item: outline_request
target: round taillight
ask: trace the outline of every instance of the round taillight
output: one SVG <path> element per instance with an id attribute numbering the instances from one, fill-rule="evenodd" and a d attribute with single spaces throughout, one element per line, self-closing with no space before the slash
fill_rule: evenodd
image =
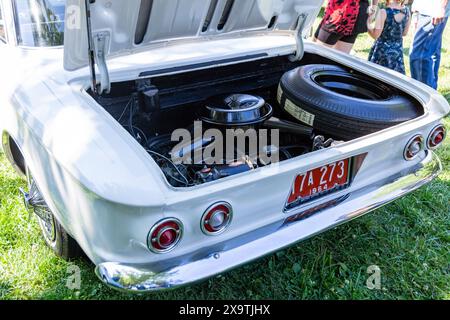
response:
<path id="1" fill-rule="evenodd" d="M 421 135 L 417 135 L 409 141 L 405 148 L 404 154 L 404 158 L 409 161 L 414 160 L 424 149 L 424 139 Z"/>
<path id="2" fill-rule="evenodd" d="M 153 226 L 149 233 L 148 240 L 148 248 L 152 251 L 156 253 L 165 253 L 170 251 L 178 244 L 181 239 L 183 230 L 182 223 L 177 219 L 172 218 L 168 219 L 164 219 Z"/>
<path id="3" fill-rule="evenodd" d="M 442 144 L 446 137 L 446 129 L 443 125 L 439 125 L 431 131 L 427 141 L 427 145 L 430 150 L 433 150 L 437 148 Z"/>
<path id="4" fill-rule="evenodd" d="M 225 202 L 221 202 L 215 204 L 206 210 L 202 218 L 201 223 L 201 228 L 203 232 L 207 235 L 217 235 L 223 233 L 227 228 L 230 224 L 232 219 L 233 214 L 231 205 Z"/>

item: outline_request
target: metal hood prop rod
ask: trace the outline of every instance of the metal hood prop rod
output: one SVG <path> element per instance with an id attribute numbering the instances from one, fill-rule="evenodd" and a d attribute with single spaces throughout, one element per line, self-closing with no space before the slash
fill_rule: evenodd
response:
<path id="1" fill-rule="evenodd" d="M 99 95 L 103 94 L 104 92 L 109 93 L 111 89 L 111 85 L 109 77 L 109 74 L 106 63 L 106 50 L 107 38 L 109 37 L 108 33 L 104 32 L 99 33 L 94 36 L 92 32 L 91 15 L 91 4 L 95 3 L 95 0 L 85 0 L 86 12 L 86 19 L 88 43 L 88 50 L 89 64 L 91 76 L 91 87 L 92 91 Z M 99 85 L 97 85 L 96 75 L 95 64 L 97 64 L 101 77 Z"/>

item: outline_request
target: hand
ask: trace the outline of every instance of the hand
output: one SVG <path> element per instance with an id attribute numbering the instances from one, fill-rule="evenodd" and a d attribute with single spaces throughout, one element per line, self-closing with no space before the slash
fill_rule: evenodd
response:
<path id="1" fill-rule="evenodd" d="M 432 20 L 433 25 L 436 25 L 434 26 L 441 24 L 445 19 L 445 17 L 433 17 Z"/>
<path id="2" fill-rule="evenodd" d="M 441 24 L 446 18 L 445 11 L 444 7 L 442 10 L 441 8 L 441 11 L 438 16 L 432 18 L 432 22 L 434 26 Z"/>
<path id="3" fill-rule="evenodd" d="M 378 6 L 376 5 L 372 5 L 368 7 L 367 13 L 370 17 L 371 16 L 376 13 L 376 12 L 378 8 Z"/>

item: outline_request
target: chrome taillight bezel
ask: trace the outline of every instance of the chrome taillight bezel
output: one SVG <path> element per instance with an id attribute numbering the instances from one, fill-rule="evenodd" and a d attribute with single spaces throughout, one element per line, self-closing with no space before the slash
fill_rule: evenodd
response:
<path id="1" fill-rule="evenodd" d="M 443 143 L 445 140 L 447 135 L 447 131 L 444 125 L 440 124 L 432 129 L 427 139 L 427 148 L 430 150 L 435 150 L 439 148 Z M 433 141 L 440 132 L 439 133 L 439 129 L 443 134 L 443 138 L 442 141 L 438 144 L 432 143 Z"/>
<path id="2" fill-rule="evenodd" d="M 182 223 L 179 219 L 173 218 L 167 218 L 161 220 L 154 225 L 150 230 L 147 237 L 147 245 L 148 249 L 154 253 L 162 254 L 163 253 L 167 253 L 173 250 L 179 243 L 183 235 L 184 228 Z M 163 246 L 160 242 L 160 238 L 164 232 L 173 230 L 176 234 L 175 241 L 168 246 Z"/>
<path id="3" fill-rule="evenodd" d="M 425 150 L 425 140 L 423 136 L 419 134 L 411 138 L 406 145 L 403 155 L 405 160 L 408 161 L 412 161 L 416 159 L 420 154 L 421 152 Z M 417 143 L 418 142 L 420 143 L 420 147 L 419 151 L 415 154 L 413 156 L 410 152 L 410 148 L 412 147 L 413 143 Z"/>
<path id="4" fill-rule="evenodd" d="M 225 202 L 217 202 L 209 207 L 202 216 L 200 226 L 201 224 L 201 229 L 203 233 L 209 236 L 214 236 L 219 235 L 223 233 L 227 230 L 231 223 L 233 218 L 233 211 L 232 207 L 229 203 Z M 214 230 L 209 226 L 208 228 L 208 222 L 211 216 L 222 211 L 224 211 L 226 215 L 226 219 L 225 224 L 221 225 L 220 229 Z M 225 208 L 227 210 L 220 210 Z"/>

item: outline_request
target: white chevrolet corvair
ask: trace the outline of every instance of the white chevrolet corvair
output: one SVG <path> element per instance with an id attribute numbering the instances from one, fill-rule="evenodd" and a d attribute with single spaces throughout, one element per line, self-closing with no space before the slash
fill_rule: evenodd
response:
<path id="1" fill-rule="evenodd" d="M 128 291 L 144 292 L 181 286 L 219 274 L 363 215 L 413 191 L 434 179 L 441 171 L 440 161 L 433 152 L 445 139 L 445 129 L 441 122 L 450 109 L 446 100 L 435 91 L 416 81 L 371 63 L 305 41 L 303 36 L 311 27 L 320 9 L 321 1 L 309 0 L 0 0 L 0 128 L 4 152 L 16 170 L 28 179 L 28 190 L 22 190 L 27 209 L 36 214 L 46 241 L 59 256 L 69 259 L 83 251 L 95 264 L 97 275 L 111 287 Z M 238 148 L 227 143 L 243 137 L 245 142 Z M 256 142 L 257 152 L 245 152 Z M 181 143 L 191 133 L 195 137 Z"/>

